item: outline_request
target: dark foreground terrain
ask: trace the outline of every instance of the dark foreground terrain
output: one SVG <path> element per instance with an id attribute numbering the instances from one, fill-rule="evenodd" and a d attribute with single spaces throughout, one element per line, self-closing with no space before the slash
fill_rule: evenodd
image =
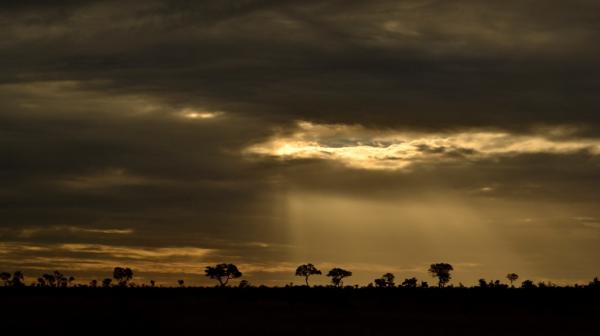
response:
<path id="1" fill-rule="evenodd" d="M 441 289 L 371 288 L 349 289 L 292 287 L 294 288 L 0 288 L 0 318 L 2 331 L 16 330 L 20 336 L 34 332 L 45 335 L 72 334 L 142 335 L 146 334 L 191 335 L 377 335 L 383 334 L 396 335 L 600 335 L 600 290 L 587 288 L 489 289 L 473 288 L 467 289 L 455 288 Z"/>

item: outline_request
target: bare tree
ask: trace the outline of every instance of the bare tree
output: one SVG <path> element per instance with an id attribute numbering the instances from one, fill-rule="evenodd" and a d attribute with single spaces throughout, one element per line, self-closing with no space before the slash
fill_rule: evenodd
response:
<path id="1" fill-rule="evenodd" d="M 297 276 L 302 276 L 305 278 L 306 286 L 309 286 L 309 277 L 312 275 L 321 275 L 322 273 L 321 271 L 316 268 L 313 264 L 309 263 L 310 264 L 304 264 L 297 267 L 295 274 Z"/>

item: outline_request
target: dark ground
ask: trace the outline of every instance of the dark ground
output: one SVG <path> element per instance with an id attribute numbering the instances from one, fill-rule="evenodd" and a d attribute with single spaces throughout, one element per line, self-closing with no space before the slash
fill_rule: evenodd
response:
<path id="1" fill-rule="evenodd" d="M 589 288 L 486 289 L 438 289 L 374 288 L 348 289 L 295 287 L 291 288 L 44 288 L 0 288 L 0 311 L 1 331 L 17 330 L 21 336 L 34 332 L 46 335 L 63 334 L 88 334 L 133 335 L 156 334 L 179 335 L 318 335 L 468 335 L 600 335 L 600 290 Z"/>

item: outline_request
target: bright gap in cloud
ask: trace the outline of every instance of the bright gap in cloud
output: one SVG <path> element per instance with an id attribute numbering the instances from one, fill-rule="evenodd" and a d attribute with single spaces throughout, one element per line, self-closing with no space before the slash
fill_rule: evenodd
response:
<path id="1" fill-rule="evenodd" d="M 212 119 L 217 117 L 223 113 L 221 112 L 217 112 L 201 111 L 188 108 L 185 108 L 180 112 L 180 116 L 187 119 Z"/>
<path id="2" fill-rule="evenodd" d="M 414 163 L 441 162 L 454 162 L 464 160 L 480 160 L 496 157 L 538 153 L 561 154 L 571 154 L 584 150 L 593 155 L 600 155 L 600 139 L 579 139 L 567 137 L 574 131 L 564 128 L 545 129 L 531 134 L 516 134 L 498 131 L 470 131 L 439 133 L 384 131 L 373 130 L 354 125 L 322 125 L 305 122 L 298 122 L 296 131 L 290 134 L 276 135 L 264 142 L 253 145 L 245 149 L 245 154 L 273 157 L 283 159 L 319 159 L 336 161 L 352 168 L 375 170 L 396 170 L 405 168 Z"/>

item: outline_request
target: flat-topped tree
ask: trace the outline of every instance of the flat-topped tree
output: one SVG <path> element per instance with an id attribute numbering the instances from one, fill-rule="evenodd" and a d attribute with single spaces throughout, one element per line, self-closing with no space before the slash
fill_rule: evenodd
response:
<path id="1" fill-rule="evenodd" d="M 327 276 L 332 278 L 331 279 L 331 280 L 335 287 L 339 287 L 343 286 L 343 278 L 347 277 L 352 276 L 352 272 L 339 268 L 333 268 L 328 272 Z"/>
<path id="2" fill-rule="evenodd" d="M 205 275 L 212 279 L 216 279 L 222 287 L 227 285 L 228 281 L 232 279 L 241 277 L 243 275 L 234 264 L 227 264 L 223 263 L 215 266 L 207 266 L 205 270 Z"/>
<path id="3" fill-rule="evenodd" d="M 429 270 L 428 270 L 431 275 L 438 278 L 438 286 L 443 287 L 451 280 L 451 276 L 450 272 L 454 270 L 451 264 L 445 263 L 437 263 L 435 264 L 431 264 Z"/>
<path id="4" fill-rule="evenodd" d="M 322 273 L 321 271 L 316 268 L 313 264 L 309 263 L 310 264 L 304 264 L 297 267 L 295 275 L 298 276 L 302 276 L 305 278 L 306 286 L 309 286 L 309 277 L 312 275 L 321 275 Z"/>

